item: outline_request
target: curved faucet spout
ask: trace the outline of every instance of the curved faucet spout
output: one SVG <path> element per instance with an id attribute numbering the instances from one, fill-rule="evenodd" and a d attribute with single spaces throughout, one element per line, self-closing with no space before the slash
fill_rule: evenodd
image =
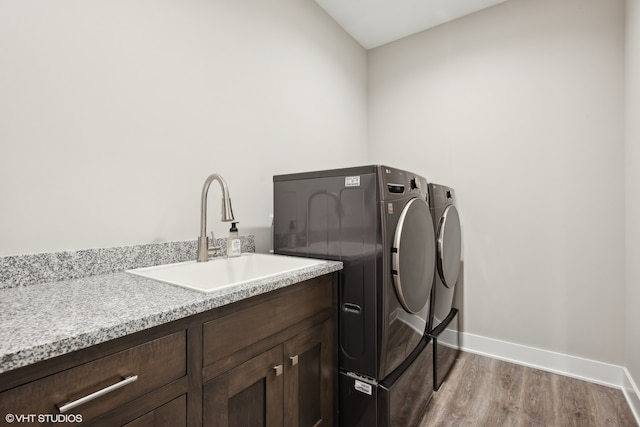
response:
<path id="1" fill-rule="evenodd" d="M 201 206 L 200 235 L 198 239 L 198 249 L 197 262 L 208 261 L 209 257 L 209 248 L 208 239 L 206 231 L 207 207 L 207 198 L 210 185 L 213 181 L 218 181 L 222 191 L 221 221 L 229 222 L 234 220 L 234 217 L 228 190 L 226 182 L 222 176 L 218 174 L 212 174 L 206 179 L 202 189 Z"/>

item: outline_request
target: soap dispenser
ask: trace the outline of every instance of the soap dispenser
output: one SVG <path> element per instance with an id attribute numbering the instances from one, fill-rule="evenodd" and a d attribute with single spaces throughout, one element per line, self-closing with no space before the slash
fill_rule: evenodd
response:
<path id="1" fill-rule="evenodd" d="M 237 222 L 232 222 L 232 226 L 229 231 L 229 236 L 227 240 L 227 256 L 232 257 L 241 256 L 241 241 L 238 234 L 238 230 L 236 226 Z"/>

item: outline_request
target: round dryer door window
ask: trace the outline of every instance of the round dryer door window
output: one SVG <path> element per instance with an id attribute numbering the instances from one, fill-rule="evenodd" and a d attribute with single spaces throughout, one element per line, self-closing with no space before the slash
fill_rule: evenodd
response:
<path id="1" fill-rule="evenodd" d="M 461 263 L 461 232 L 460 221 L 457 209 L 454 205 L 449 205 L 445 210 L 441 218 L 438 230 L 437 251 L 437 268 L 440 279 L 447 288 L 453 288 L 457 281 Z"/>
<path id="2" fill-rule="evenodd" d="M 392 271 L 396 292 L 403 308 L 410 313 L 417 313 L 426 305 L 429 299 L 435 266 L 435 237 L 429 207 L 426 201 L 415 197 L 409 201 L 401 213 L 395 232 L 392 253 Z"/>

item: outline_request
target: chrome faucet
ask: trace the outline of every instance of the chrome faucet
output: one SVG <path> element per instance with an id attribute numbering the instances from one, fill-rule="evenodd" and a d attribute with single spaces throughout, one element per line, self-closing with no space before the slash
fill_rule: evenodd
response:
<path id="1" fill-rule="evenodd" d="M 223 177 L 218 174 L 211 174 L 206 180 L 203 187 L 201 199 L 201 210 L 200 235 L 198 238 L 197 261 L 202 262 L 208 261 L 210 254 L 213 255 L 221 248 L 209 245 L 210 242 L 206 232 L 207 202 L 207 196 L 210 185 L 213 180 L 218 181 L 222 191 L 222 197 L 221 220 L 227 222 L 234 221 L 234 217 L 228 191 L 227 185 Z M 212 234 L 211 245 L 215 244 L 214 243 Z"/>

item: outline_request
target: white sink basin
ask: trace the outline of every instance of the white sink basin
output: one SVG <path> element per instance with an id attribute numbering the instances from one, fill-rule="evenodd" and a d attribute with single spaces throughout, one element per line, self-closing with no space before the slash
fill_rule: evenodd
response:
<path id="1" fill-rule="evenodd" d="M 252 281 L 262 279 L 324 263 L 325 261 L 313 259 L 278 255 L 258 254 L 250 253 L 237 257 L 213 259 L 207 262 L 199 262 L 193 261 L 142 268 L 126 271 L 129 273 L 153 279 L 206 293 Z"/>

